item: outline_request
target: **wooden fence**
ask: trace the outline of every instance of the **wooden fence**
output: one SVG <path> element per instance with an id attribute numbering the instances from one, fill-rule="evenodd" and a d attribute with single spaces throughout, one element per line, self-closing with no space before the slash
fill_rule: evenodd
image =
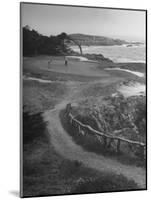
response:
<path id="1" fill-rule="evenodd" d="M 90 133 L 96 136 L 98 140 L 102 143 L 103 141 L 103 145 L 106 147 L 110 148 L 112 142 L 116 143 L 116 151 L 119 152 L 120 152 L 120 149 L 121 143 L 127 143 L 130 147 L 134 146 L 139 148 L 144 159 L 146 158 L 146 144 L 141 142 L 136 141 L 123 138 L 122 137 L 114 136 L 98 131 L 94 129 L 89 125 L 87 125 L 81 122 L 74 117 L 71 113 L 71 104 L 67 104 L 66 109 L 66 114 L 68 118 L 69 123 L 73 126 L 77 128 L 79 134 L 85 135 L 85 134 L 89 132 Z"/>

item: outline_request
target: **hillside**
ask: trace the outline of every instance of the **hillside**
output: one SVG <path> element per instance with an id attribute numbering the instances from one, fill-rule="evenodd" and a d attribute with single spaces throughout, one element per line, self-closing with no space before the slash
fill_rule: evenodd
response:
<path id="1" fill-rule="evenodd" d="M 112 45 L 117 45 L 128 44 L 128 42 L 123 40 L 110 38 L 102 36 L 97 36 L 82 34 L 70 34 L 70 38 L 71 37 L 81 44 L 82 45 L 107 45 L 105 46 Z"/>

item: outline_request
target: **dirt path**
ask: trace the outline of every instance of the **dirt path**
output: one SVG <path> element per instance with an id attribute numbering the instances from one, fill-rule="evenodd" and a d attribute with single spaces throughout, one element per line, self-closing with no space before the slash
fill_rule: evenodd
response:
<path id="1" fill-rule="evenodd" d="M 146 187 L 145 186 L 146 181 L 145 178 L 145 171 L 141 167 L 137 167 L 128 165 L 121 164 L 121 163 L 112 159 L 104 157 L 105 156 L 95 154 L 95 153 L 85 151 L 81 146 L 77 145 L 63 128 L 60 121 L 59 117 L 59 113 L 61 109 L 65 108 L 65 107 L 69 100 L 65 100 L 60 103 L 60 104 L 56 106 L 56 108 L 52 110 L 46 111 L 43 115 L 45 121 L 48 122 L 47 126 L 48 130 L 51 135 L 51 140 L 57 152 L 58 152 L 64 157 L 71 160 L 77 160 L 82 163 L 87 167 L 97 170 L 101 172 L 107 172 L 112 173 L 121 174 L 128 178 L 130 181 L 130 179 L 135 181 L 141 189 Z"/>

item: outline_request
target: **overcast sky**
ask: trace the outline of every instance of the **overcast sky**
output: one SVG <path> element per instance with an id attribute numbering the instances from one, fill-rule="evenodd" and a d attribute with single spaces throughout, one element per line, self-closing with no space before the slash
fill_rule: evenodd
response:
<path id="1" fill-rule="evenodd" d="M 71 33 L 80 33 L 112 37 L 117 38 L 134 41 L 145 41 L 145 12 L 143 11 L 118 10 L 114 9 L 106 9 L 73 7 L 59 6 L 46 5 L 30 4 L 22 4 L 22 26 L 29 25 L 33 29 L 37 30 L 40 33 L 44 35 L 56 35 L 62 32 Z"/>

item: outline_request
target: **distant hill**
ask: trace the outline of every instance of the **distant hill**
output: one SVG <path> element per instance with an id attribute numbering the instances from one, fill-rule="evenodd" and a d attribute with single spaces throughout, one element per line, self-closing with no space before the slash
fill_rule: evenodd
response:
<path id="1" fill-rule="evenodd" d="M 82 45 L 100 45 L 104 46 L 103 45 L 107 46 L 112 45 L 117 45 L 128 44 L 128 42 L 124 40 L 116 39 L 111 38 L 102 36 L 97 36 L 82 34 L 70 34 L 70 38 L 71 37 Z M 72 42 L 71 43 L 72 45 Z"/>

